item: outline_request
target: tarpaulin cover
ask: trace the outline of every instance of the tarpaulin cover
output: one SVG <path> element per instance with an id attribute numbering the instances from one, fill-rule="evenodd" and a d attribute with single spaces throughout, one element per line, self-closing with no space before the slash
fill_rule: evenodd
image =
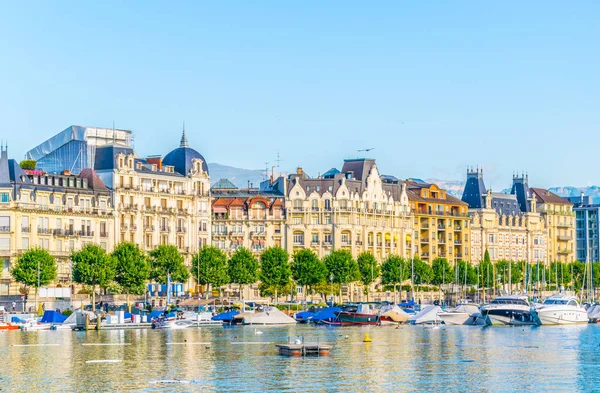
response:
<path id="1" fill-rule="evenodd" d="M 41 323 L 63 323 L 68 317 L 63 315 L 59 313 L 54 310 L 46 310 L 43 315 L 42 320 L 41 318 Z"/>
<path id="2" fill-rule="evenodd" d="M 212 317 L 211 319 L 217 321 L 229 321 L 233 320 L 234 317 L 239 314 L 239 311 L 235 310 L 231 310 L 233 311 L 229 311 L 221 313 Z"/>

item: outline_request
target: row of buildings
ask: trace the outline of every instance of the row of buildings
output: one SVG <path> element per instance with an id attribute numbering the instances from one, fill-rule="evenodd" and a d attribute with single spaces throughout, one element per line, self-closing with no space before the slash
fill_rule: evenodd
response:
<path id="1" fill-rule="evenodd" d="M 175 244 L 189 264 L 192 255 L 205 245 L 211 244 L 230 254 L 244 246 L 257 255 L 269 246 L 280 246 L 291 252 L 308 247 L 322 257 L 337 249 L 349 250 L 355 257 L 362 252 L 370 252 L 380 261 L 393 254 L 407 258 L 418 257 L 426 261 L 442 257 L 454 262 L 461 260 L 480 261 L 487 249 L 492 260 L 507 259 L 547 262 L 553 260 L 572 261 L 575 253 L 575 217 L 572 203 L 544 189 L 529 187 L 527 176 L 514 176 L 511 194 L 493 193 L 485 187 L 482 170 L 469 170 L 462 199 L 456 198 L 437 186 L 415 179 L 401 180 L 393 176 L 381 174 L 375 160 L 366 158 L 345 160 L 340 170 L 333 168 L 318 177 L 311 177 L 300 168 L 294 173 L 285 176 L 274 173 L 258 187 L 239 188 L 225 178 L 211 183 L 207 162 L 201 154 L 189 146 L 184 130 L 178 146 L 164 156 L 139 157 L 133 148 L 131 131 L 124 130 L 71 126 L 28 152 L 26 158 L 37 162 L 36 170 L 23 169 L 2 149 L 0 160 L 0 257 L 3 262 L 0 274 L 0 295 L 17 293 L 18 287 L 11 282 L 9 270 L 20 254 L 34 245 L 47 249 L 59 262 L 58 285 L 70 284 L 70 252 L 91 241 L 110 251 L 120 242 L 133 241 L 148 251 L 161 244 Z"/>

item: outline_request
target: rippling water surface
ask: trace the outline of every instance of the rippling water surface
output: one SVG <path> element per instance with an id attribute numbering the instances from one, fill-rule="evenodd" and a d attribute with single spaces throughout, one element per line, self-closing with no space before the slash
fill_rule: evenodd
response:
<path id="1" fill-rule="evenodd" d="M 150 330 L 73 332 L 69 331 L 15 332 L 0 332 L 0 391 L 90 392 L 131 391 L 275 392 L 394 391 L 517 392 L 528 391 L 549 392 L 600 391 L 600 325 L 584 325 L 564 327 L 527 327 L 511 328 L 451 327 L 428 329 L 419 326 L 385 327 L 354 327 L 334 328 L 299 325 L 288 327 L 260 327 L 261 335 L 250 327 L 183 329 L 170 331 Z M 299 335 L 307 340 L 332 343 L 336 346 L 329 356 L 298 358 L 279 356 L 274 344 Z M 361 342 L 368 331 L 372 343 Z"/>

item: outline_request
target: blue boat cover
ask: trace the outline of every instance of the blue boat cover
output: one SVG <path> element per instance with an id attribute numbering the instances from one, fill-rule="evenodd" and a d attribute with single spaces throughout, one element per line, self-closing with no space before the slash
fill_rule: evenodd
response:
<path id="1" fill-rule="evenodd" d="M 221 313 L 212 317 L 211 319 L 217 321 L 229 321 L 233 320 L 234 317 L 239 314 L 239 310 L 231 310 L 233 311 L 229 311 Z"/>
<path id="2" fill-rule="evenodd" d="M 295 318 L 298 319 L 306 319 L 315 315 L 315 313 L 310 311 L 303 311 L 295 314 Z"/>
<path id="3" fill-rule="evenodd" d="M 313 316 L 312 321 L 316 323 L 324 320 L 331 321 L 335 320 L 337 317 L 335 313 L 343 310 L 339 307 L 328 307 L 324 309 L 319 311 Z"/>
<path id="4" fill-rule="evenodd" d="M 41 318 L 41 323 L 63 323 L 68 317 L 61 314 L 54 310 L 46 310 L 43 315 L 42 320 Z"/>
<path id="5" fill-rule="evenodd" d="M 153 310 L 148 316 L 148 320 L 152 320 L 155 319 L 164 314 L 164 310 Z"/>
<path id="6" fill-rule="evenodd" d="M 14 315 L 11 319 L 11 323 L 25 323 L 26 321 L 27 320 L 23 320 L 15 316 Z"/>

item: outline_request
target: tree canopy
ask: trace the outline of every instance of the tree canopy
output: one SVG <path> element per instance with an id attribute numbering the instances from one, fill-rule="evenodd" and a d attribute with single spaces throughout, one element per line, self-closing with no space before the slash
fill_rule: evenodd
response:
<path id="1" fill-rule="evenodd" d="M 21 255 L 17 260 L 10 272 L 14 280 L 28 287 L 38 287 L 38 261 L 39 263 L 39 283 L 41 287 L 49 284 L 57 278 L 57 265 L 55 259 L 46 250 L 39 248 L 32 248 Z"/>
<path id="2" fill-rule="evenodd" d="M 212 246 L 204 246 L 199 251 L 192 259 L 192 266 L 191 271 L 192 275 L 200 285 L 207 285 L 209 284 L 217 288 L 227 284 L 229 281 L 227 261 L 227 257 L 222 250 Z"/>
<path id="3" fill-rule="evenodd" d="M 382 278 L 382 283 L 385 285 L 395 285 L 400 284 L 406 279 L 410 278 L 410 268 L 406 260 L 395 255 L 391 255 L 381 264 Z"/>
<path id="4" fill-rule="evenodd" d="M 428 284 L 431 282 L 432 270 L 430 265 L 426 262 L 420 259 L 416 258 L 414 260 L 414 283 L 418 285 L 423 284 Z"/>
<path id="5" fill-rule="evenodd" d="M 241 247 L 234 252 L 229 259 L 228 268 L 228 275 L 231 283 L 240 284 L 242 285 L 255 283 L 258 279 L 258 274 L 259 264 L 257 260 L 248 249 Z"/>
<path id="6" fill-rule="evenodd" d="M 362 283 L 366 286 L 372 284 L 380 275 L 380 267 L 372 253 L 368 252 L 362 252 L 357 258 L 357 263 L 360 271 L 361 279 Z"/>
<path id="7" fill-rule="evenodd" d="M 466 284 L 469 285 L 474 285 L 478 283 L 477 273 L 475 269 L 471 263 L 467 261 L 460 260 L 455 263 L 454 270 L 454 280 L 455 284 L 462 285 Z"/>
<path id="8" fill-rule="evenodd" d="M 105 287 L 115 278 L 116 270 L 116 264 L 114 259 L 111 255 L 107 254 L 105 250 L 96 244 L 86 244 L 81 250 L 72 252 L 71 259 L 73 263 L 73 268 L 72 272 L 74 281 L 81 284 Z"/>
<path id="9" fill-rule="evenodd" d="M 324 263 L 320 260 L 314 251 L 310 249 L 300 249 L 293 254 L 292 258 L 293 260 L 291 266 L 292 277 L 297 284 L 303 286 L 314 286 L 327 280 L 327 275 L 328 273 L 327 268 Z"/>
<path id="10" fill-rule="evenodd" d="M 291 270 L 289 262 L 289 256 L 286 250 L 285 250 L 280 247 L 269 247 L 260 255 L 260 267 L 259 278 L 262 284 L 273 289 L 275 297 L 277 298 L 278 292 L 290 284 L 291 280 Z"/>
<path id="11" fill-rule="evenodd" d="M 122 242 L 116 246 L 114 250 L 111 254 L 115 261 L 116 267 L 115 282 L 128 294 L 144 294 L 144 286 L 148 279 L 150 270 L 147 255 L 141 250 L 137 244 L 129 242 Z"/>
<path id="12" fill-rule="evenodd" d="M 361 278 L 361 274 L 357 262 L 352 257 L 351 252 L 344 250 L 335 250 L 324 258 L 324 262 L 330 274 L 333 274 L 333 282 L 344 284 L 360 280 Z"/>
<path id="13" fill-rule="evenodd" d="M 453 270 L 446 258 L 436 258 L 432 263 L 432 274 L 431 283 L 438 286 L 443 284 L 447 284 L 451 282 L 454 276 Z"/>
<path id="14" fill-rule="evenodd" d="M 150 259 L 150 278 L 160 284 L 167 284 L 169 273 L 172 282 L 184 283 L 190 278 L 190 273 L 184 263 L 184 259 L 175 246 L 171 245 L 160 245 L 149 253 Z"/>

